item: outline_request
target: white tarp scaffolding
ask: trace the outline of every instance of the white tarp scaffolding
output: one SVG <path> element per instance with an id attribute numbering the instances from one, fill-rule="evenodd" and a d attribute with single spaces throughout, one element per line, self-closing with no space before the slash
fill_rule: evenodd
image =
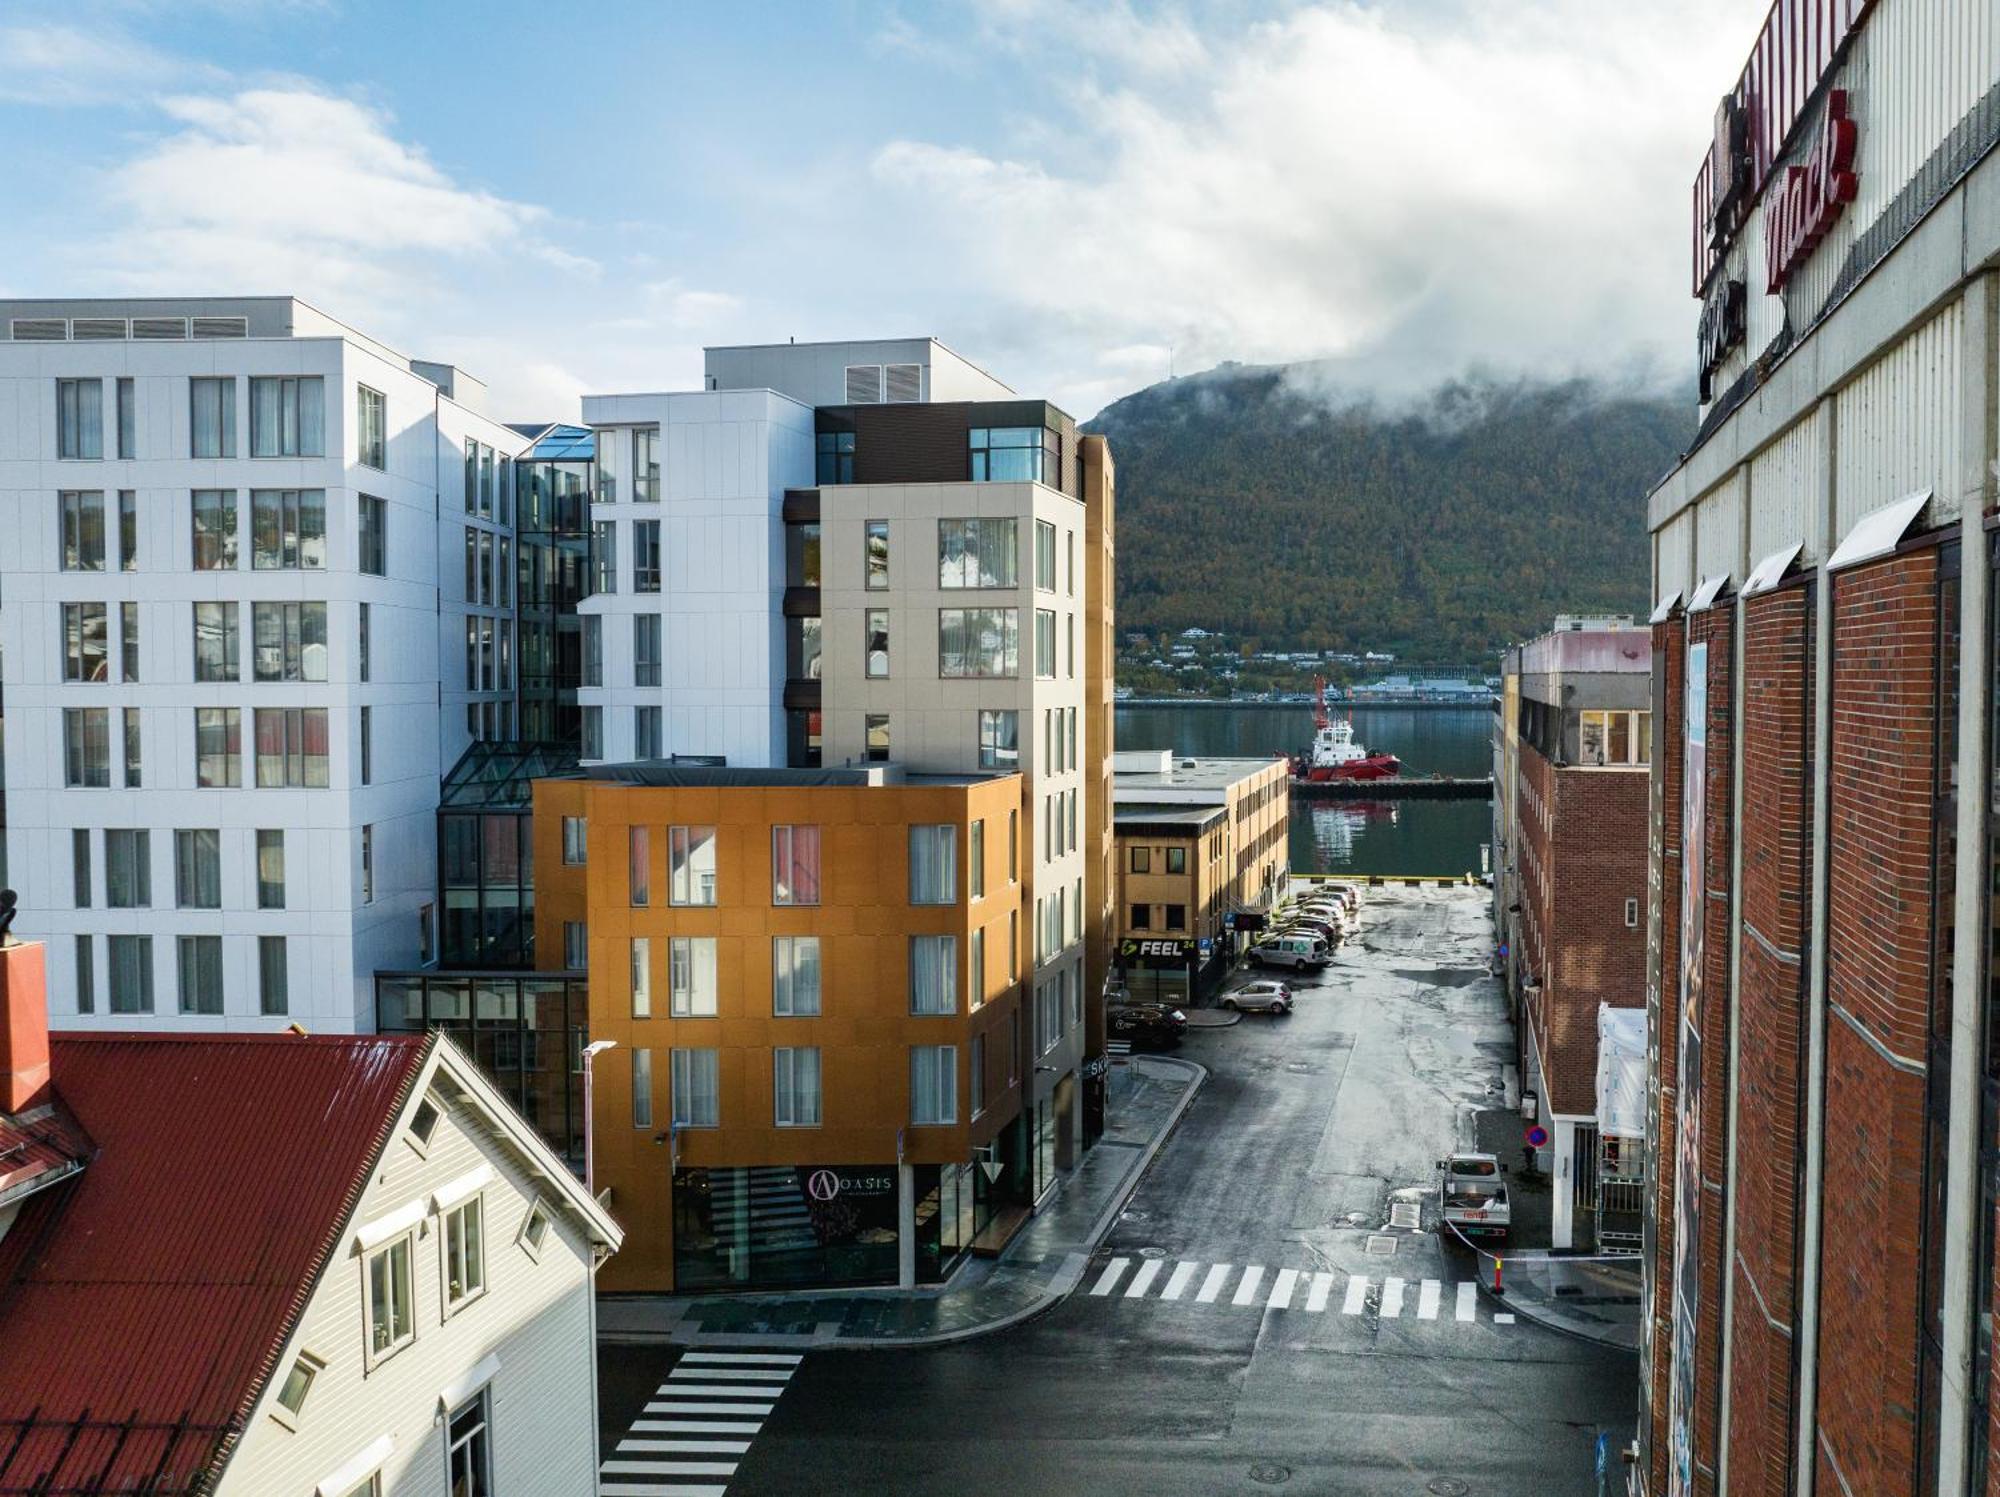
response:
<path id="1" fill-rule="evenodd" d="M 1598 1019 L 1599 1044 L 1596 1084 L 1596 1108 L 1600 1137 L 1643 1138 L 1645 1134 L 1647 1049 L 1646 1010 L 1642 1008 L 1617 1008 L 1601 1004 Z"/>

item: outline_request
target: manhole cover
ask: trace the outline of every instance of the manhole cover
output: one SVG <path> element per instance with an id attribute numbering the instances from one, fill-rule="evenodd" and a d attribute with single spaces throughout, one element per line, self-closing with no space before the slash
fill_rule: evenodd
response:
<path id="1" fill-rule="evenodd" d="M 1390 1225 L 1403 1228 L 1418 1229 L 1421 1224 L 1421 1206 L 1415 1202 L 1396 1202 L 1391 1205 Z"/>
<path id="2" fill-rule="evenodd" d="M 1426 1487 L 1426 1491 L 1436 1497 L 1466 1497 L 1470 1490 L 1469 1484 L 1459 1478 L 1439 1477 L 1431 1480 Z"/>
<path id="3" fill-rule="evenodd" d="M 1166 1255 L 1164 1250 L 1157 1247 L 1149 1246 L 1139 1249 L 1139 1255 L 1144 1258 L 1162 1258 Z"/>
<path id="4" fill-rule="evenodd" d="M 1397 1252 L 1398 1239 L 1384 1234 L 1372 1234 L 1367 1238 L 1365 1250 L 1370 1256 L 1392 1256 Z"/>
<path id="5" fill-rule="evenodd" d="M 1250 1477 L 1259 1483 L 1276 1485 L 1286 1483 L 1292 1473 L 1289 1467 L 1281 1464 L 1269 1462 L 1261 1462 L 1252 1466 L 1249 1470 Z"/>

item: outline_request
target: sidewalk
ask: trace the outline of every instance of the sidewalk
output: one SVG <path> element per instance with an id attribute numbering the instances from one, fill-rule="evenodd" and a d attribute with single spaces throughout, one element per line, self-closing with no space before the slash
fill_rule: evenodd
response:
<path id="1" fill-rule="evenodd" d="M 965 1340 L 1012 1326 L 1052 1306 L 1076 1287 L 1094 1247 L 1105 1235 L 1208 1074 L 1205 1068 L 1188 1060 L 1137 1055 L 1110 1068 L 1106 1133 L 997 1260 L 969 1258 L 946 1284 L 910 1290 L 870 1289 L 696 1297 L 620 1296 L 599 1299 L 599 1339 L 616 1343 L 668 1342 L 690 1346 L 742 1345 L 795 1349 L 935 1346 Z"/>

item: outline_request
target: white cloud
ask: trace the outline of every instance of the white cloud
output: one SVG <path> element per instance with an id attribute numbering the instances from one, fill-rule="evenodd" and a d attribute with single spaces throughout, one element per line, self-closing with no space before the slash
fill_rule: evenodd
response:
<path id="1" fill-rule="evenodd" d="M 165 54 L 108 25 L 84 29 L 62 24 L 0 26 L 0 57 L 6 60 L 0 72 L 0 100 L 43 105 L 68 106 L 134 101 L 165 87 L 184 86 L 192 80 L 219 78 L 219 70 Z"/>

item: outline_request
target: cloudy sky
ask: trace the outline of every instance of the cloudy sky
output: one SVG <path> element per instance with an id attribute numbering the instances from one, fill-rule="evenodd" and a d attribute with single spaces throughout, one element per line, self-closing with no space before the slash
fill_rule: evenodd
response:
<path id="1" fill-rule="evenodd" d="M 1696 309 L 1687 292 L 1688 192 L 1717 100 L 1748 52 L 1763 0 L 1254 0 L 816 0 L 567 6 L 488 0 L 477 8 L 380 0 L 0 0 L 0 295 L 293 292 L 410 353 L 459 362 L 490 382 L 502 417 L 574 417 L 580 391 L 693 386 L 703 343 L 934 333 L 1017 386 L 1085 415 L 1138 386 L 1221 362 L 1333 358 L 1356 386 L 1409 386 L 1469 368 L 1687 381 Z"/>

